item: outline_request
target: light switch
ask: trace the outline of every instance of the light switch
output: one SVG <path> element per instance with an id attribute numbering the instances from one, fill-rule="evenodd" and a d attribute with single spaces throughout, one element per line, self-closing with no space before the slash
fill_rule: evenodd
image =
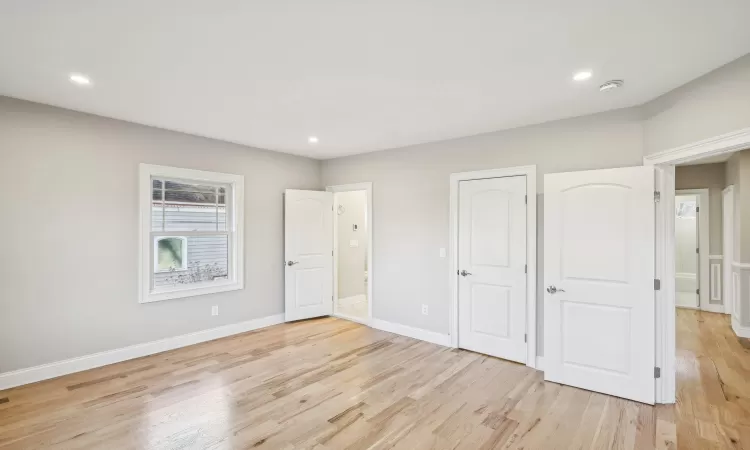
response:
<path id="1" fill-rule="evenodd" d="M 439 255 L 441 258 L 445 258 L 446 256 L 446 249 L 444 248 L 440 248 L 439 251 Z"/>
<path id="2" fill-rule="evenodd" d="M 350 247 L 358 247 L 358 240 L 350 240 Z"/>

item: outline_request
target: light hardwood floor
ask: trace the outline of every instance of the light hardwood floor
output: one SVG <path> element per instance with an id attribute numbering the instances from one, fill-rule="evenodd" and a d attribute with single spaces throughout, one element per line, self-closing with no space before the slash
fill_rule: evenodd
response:
<path id="1" fill-rule="evenodd" d="M 410 449 L 575 448 L 598 449 L 701 448 L 750 448 L 750 354 L 730 331 L 727 316 L 679 309 L 678 314 L 678 405 L 654 407 L 543 381 L 542 373 L 520 365 L 466 351 L 454 350 L 331 318 L 287 324 L 0 392 L 0 449 L 225 449 L 246 448 L 269 449 Z"/>

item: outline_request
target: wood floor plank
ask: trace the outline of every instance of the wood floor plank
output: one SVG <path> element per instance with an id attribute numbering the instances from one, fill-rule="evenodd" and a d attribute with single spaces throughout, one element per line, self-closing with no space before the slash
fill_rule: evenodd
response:
<path id="1" fill-rule="evenodd" d="M 677 405 L 650 406 L 544 381 L 542 373 L 514 363 L 466 351 L 451 349 L 331 318 L 284 324 L 0 392 L 0 449 L 365 449 L 546 449 L 551 448 L 606 449 L 750 448 L 750 344 L 733 336 L 727 316 L 688 310 L 677 310 Z"/>

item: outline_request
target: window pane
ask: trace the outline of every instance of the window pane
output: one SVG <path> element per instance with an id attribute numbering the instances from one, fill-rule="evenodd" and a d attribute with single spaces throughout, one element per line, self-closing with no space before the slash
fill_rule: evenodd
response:
<path id="1" fill-rule="evenodd" d="M 226 202 L 232 186 L 220 185 L 206 185 L 206 184 L 153 179 L 152 184 L 152 231 L 227 231 L 227 207 Z"/>
<path id="2" fill-rule="evenodd" d="M 226 280 L 228 276 L 228 237 L 224 235 L 209 236 L 189 236 L 185 238 L 185 244 L 182 256 L 184 264 L 184 269 L 170 268 L 163 272 L 158 272 L 159 268 L 155 266 L 154 287 L 165 287 L 201 283 L 210 283 L 220 280 Z M 165 263 L 172 257 L 172 253 L 168 251 L 164 258 Z M 162 239 L 158 243 L 155 251 L 160 251 Z M 170 237 L 165 239 L 175 239 Z M 161 259 L 158 264 L 161 265 Z"/>
<path id="3" fill-rule="evenodd" d="M 173 270 L 171 269 L 184 269 L 186 261 L 184 257 L 186 240 L 182 238 L 162 238 L 157 240 L 157 245 L 156 252 L 157 258 L 157 263 L 154 270 L 158 272 Z"/>

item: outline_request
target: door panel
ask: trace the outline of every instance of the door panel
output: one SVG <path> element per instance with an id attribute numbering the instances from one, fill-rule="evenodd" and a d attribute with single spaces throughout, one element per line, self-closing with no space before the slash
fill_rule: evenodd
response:
<path id="1" fill-rule="evenodd" d="M 458 269 L 469 273 L 465 276 L 457 275 L 459 280 L 459 347 L 511 360 L 526 362 L 526 346 L 524 337 L 526 332 L 526 207 L 525 203 L 526 176 L 465 181 L 459 182 Z"/>
<path id="2" fill-rule="evenodd" d="M 653 198 L 655 174 L 651 166 L 545 175 L 545 284 L 549 288 L 545 294 L 545 379 L 565 384 L 649 403 L 654 403 L 655 322 L 654 309 L 655 208 Z"/>
<path id="3" fill-rule="evenodd" d="M 287 321 L 304 319 L 332 314 L 332 285 L 333 281 L 332 262 L 333 239 L 332 214 L 333 194 L 329 192 L 293 190 L 286 190 L 285 195 L 285 317 Z"/>

